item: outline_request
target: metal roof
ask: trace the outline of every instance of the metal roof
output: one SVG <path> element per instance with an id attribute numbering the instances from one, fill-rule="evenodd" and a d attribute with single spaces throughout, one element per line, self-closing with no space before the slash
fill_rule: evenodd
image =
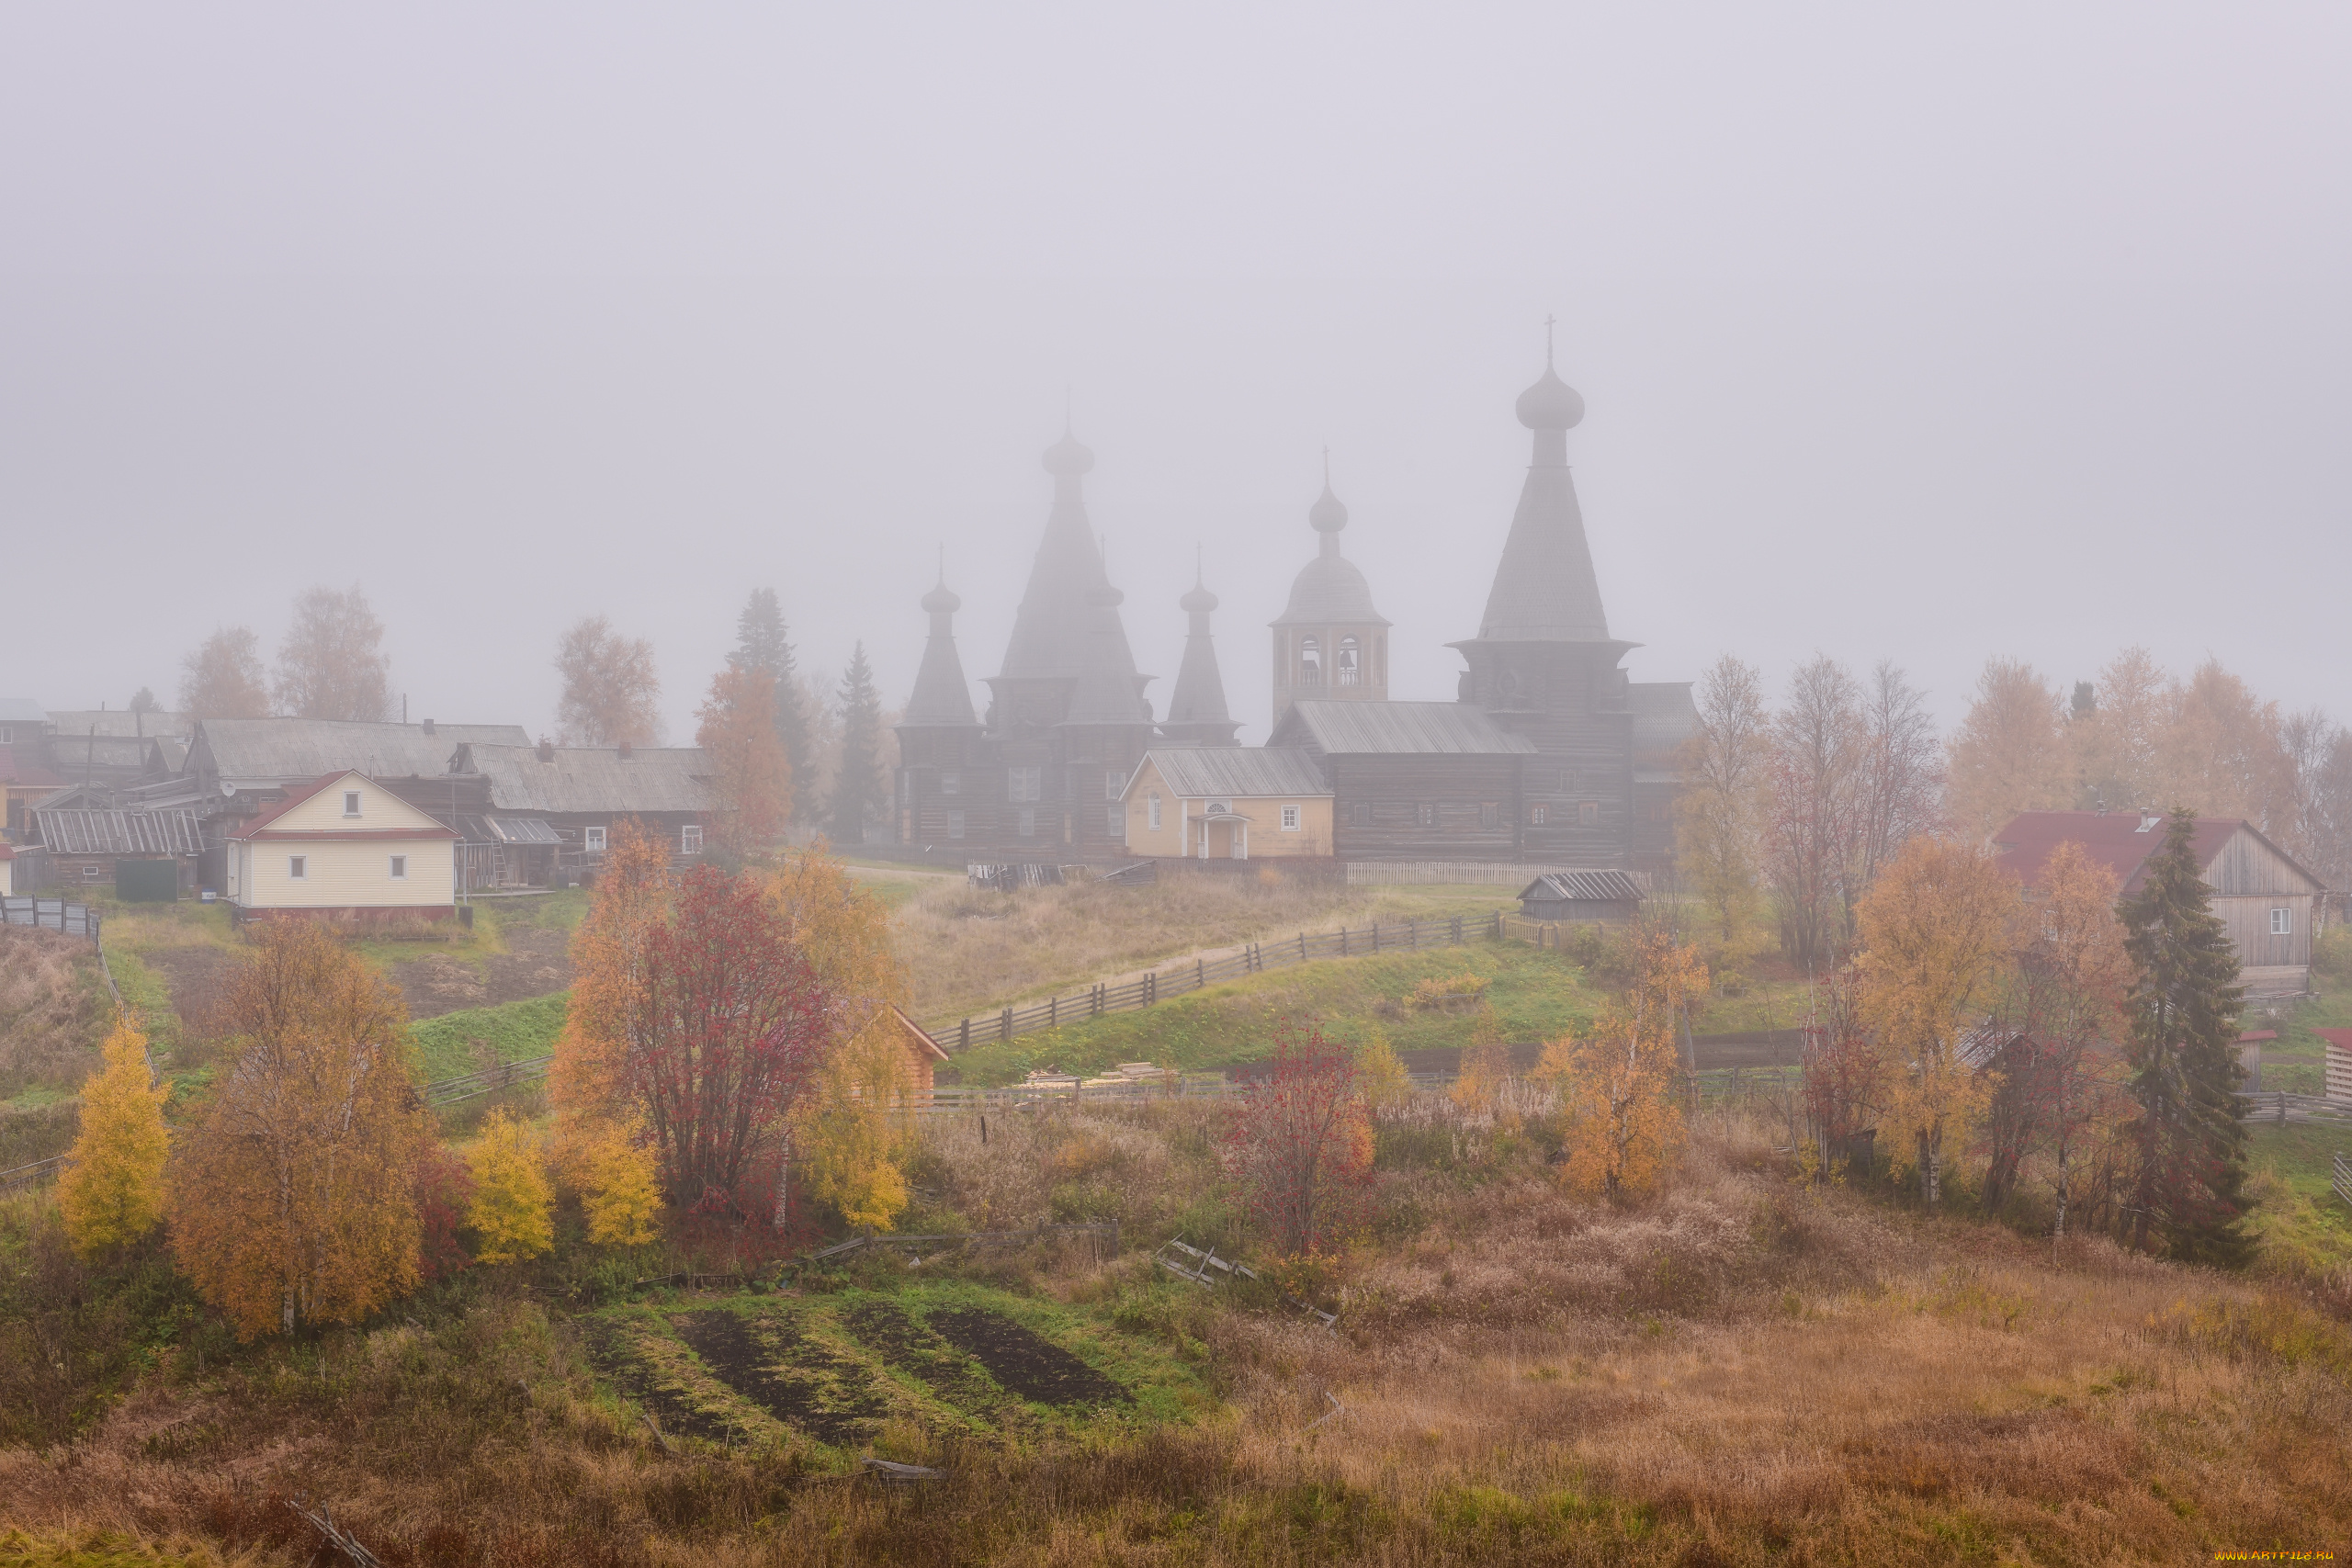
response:
<path id="1" fill-rule="evenodd" d="M 1154 768 L 1163 784 L 1180 797 L 1250 798 L 1324 796 L 1333 794 L 1310 753 L 1297 749 L 1203 748 L 1156 749 L 1146 753 L 1145 762 Z"/>
<path id="2" fill-rule="evenodd" d="M 98 738 L 142 739 L 162 736 L 187 736 L 193 729 L 194 715 L 157 710 L 141 715 L 126 709 L 51 711 L 47 717 L 58 728 L 60 739 L 71 737 L 86 738 L 94 728 Z"/>
<path id="3" fill-rule="evenodd" d="M 198 853 L 202 848 L 197 813 L 187 809 L 137 811 L 74 809 L 37 810 L 33 813 L 43 844 L 54 853 L 87 855 L 159 854 L 176 855 Z"/>
<path id="4" fill-rule="evenodd" d="M 1529 738 L 1505 730 L 1485 711 L 1462 703 L 1304 700 L 1294 703 L 1270 739 L 1270 742 L 1308 740 L 1325 755 L 1398 753 L 1493 755 L 1533 754 L 1538 749 Z"/>
<path id="5" fill-rule="evenodd" d="M 551 748 L 551 761 L 541 761 L 535 746 L 469 743 L 458 754 L 462 771 L 478 772 L 489 780 L 492 807 L 499 812 L 623 816 L 634 813 L 698 813 L 710 809 L 710 795 L 705 780 L 714 769 L 700 748 L 635 748 L 626 761 L 611 748 Z"/>
<path id="6" fill-rule="evenodd" d="M 48 723 L 48 714 L 31 698 L 0 696 L 0 723 L 28 723 L 38 725 Z"/>
<path id="7" fill-rule="evenodd" d="M 2038 886 L 2042 866 L 2062 841 L 2080 843 L 2090 857 L 2115 872 L 2120 894 L 2136 892 L 2146 863 L 2165 844 L 2168 818 L 2161 813 L 2053 811 L 2019 813 L 1994 836 L 2001 863 L 2030 887 Z M 2229 840 L 2242 829 L 2268 843 L 2251 825 L 2239 818 L 2197 818 L 2190 846 L 2201 871 L 2210 870 Z M 2271 845 L 2281 860 L 2309 879 L 2313 893 L 2325 890 L 2319 879 Z"/>
<path id="8" fill-rule="evenodd" d="M 438 724 L 431 736 L 419 725 L 284 718 L 236 719 L 199 719 L 198 736 L 210 761 L 210 772 L 219 781 L 242 786 L 274 787 L 354 769 L 378 779 L 446 774 L 457 749 L 470 742 L 496 742 L 528 748 L 529 737 L 520 726 Z"/>
<path id="9" fill-rule="evenodd" d="M 534 818 L 489 817 L 466 815 L 457 820 L 468 841 L 478 844 L 554 845 L 560 841 L 560 837 L 547 821 Z"/>
<path id="10" fill-rule="evenodd" d="M 1613 870 L 1572 870 L 1540 874 L 1518 896 L 1523 900 L 1532 898 L 1589 901 L 1641 901 L 1648 892 L 1641 880 L 1630 873 Z"/>

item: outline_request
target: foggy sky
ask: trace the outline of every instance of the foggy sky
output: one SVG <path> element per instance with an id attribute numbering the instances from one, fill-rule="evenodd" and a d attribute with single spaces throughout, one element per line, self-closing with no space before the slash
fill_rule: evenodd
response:
<path id="1" fill-rule="evenodd" d="M 0 8 L 0 692 L 66 709 L 177 689 L 179 658 L 219 624 L 250 624 L 273 649 L 303 586 L 363 584 L 414 716 L 552 728 L 558 632 L 590 611 L 654 641 L 680 740 L 752 586 L 777 588 L 805 663 L 835 671 L 863 637 L 894 706 L 912 682 L 936 550 L 944 545 L 967 673 L 994 673 L 1051 492 L 1037 462 L 1069 402 L 1097 461 L 1088 497 L 1159 712 L 1174 679 L 1196 546 L 1204 553 L 1227 689 L 1248 740 L 1265 734 L 1267 622 L 1316 543 L 1305 522 L 1326 445 L 1352 521 L 1342 539 L 1391 620 L 1395 695 L 1451 697 L 1458 638 L 1474 635 L 1528 456 L 1510 402 L 1543 367 L 1543 317 L 1558 314 L 1559 368 L 1589 406 L 1569 444 L 1610 620 L 1637 679 L 1686 679 L 1727 649 L 1781 677 L 1812 651 L 1905 663 L 1949 725 L 1988 653 L 2015 654 L 2068 682 L 2135 641 L 2177 670 L 2214 654 L 2270 696 L 2352 716 L 2347 159 L 2352 20 L 2323 7 L 1996 6 L 1933 17 L 1852 7 L 1504 8 Z"/>

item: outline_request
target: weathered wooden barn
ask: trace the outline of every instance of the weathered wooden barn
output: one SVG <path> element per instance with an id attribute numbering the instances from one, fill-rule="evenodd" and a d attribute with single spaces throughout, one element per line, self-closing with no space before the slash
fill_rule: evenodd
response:
<path id="1" fill-rule="evenodd" d="M 2252 997 L 2294 996 L 2310 990 L 2312 922 L 2316 900 L 2330 889 L 2248 823 L 2238 818 L 2197 818 L 2192 846 L 2205 881 L 2212 889 L 2211 908 L 2221 917 L 2238 953 L 2242 980 Z M 2063 842 L 2074 841 L 2115 873 L 2121 892 L 2128 896 L 2141 886 L 2148 862 L 2165 841 L 2167 818 L 2158 813 L 2127 812 L 2029 812 L 2015 817 L 1994 836 L 2002 863 L 2033 892 L 2050 854 Z"/>
<path id="2" fill-rule="evenodd" d="M 1536 877 L 1519 894 L 1522 914 L 1532 919 L 1550 922 L 1622 922 L 1636 918 L 1647 891 L 1638 877 L 1626 872 L 1603 870 L 1546 873 Z"/>
<path id="3" fill-rule="evenodd" d="M 551 863 L 560 852 L 569 863 L 601 860 L 621 821 L 632 819 L 665 837 L 674 855 L 700 856 L 713 804 L 709 783 L 712 762 L 699 748 L 575 748 L 541 744 L 467 743 L 452 760 L 456 772 L 481 776 L 485 785 L 484 826 L 524 858 L 543 856 Z"/>

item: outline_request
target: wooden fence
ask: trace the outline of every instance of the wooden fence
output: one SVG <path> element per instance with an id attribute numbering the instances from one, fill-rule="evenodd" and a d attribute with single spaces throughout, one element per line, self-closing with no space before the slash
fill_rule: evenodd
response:
<path id="1" fill-rule="evenodd" d="M 2341 1122 L 2352 1127 L 2352 1100 L 2280 1091 L 2258 1091 L 2243 1095 L 2250 1108 L 2242 1120 L 2248 1122 L 2300 1123 L 2316 1122 Z"/>
<path id="2" fill-rule="evenodd" d="M 541 1080 L 548 1074 L 552 1060 L 552 1055 L 514 1061 L 471 1073 L 419 1086 L 419 1099 L 425 1106 L 437 1108 Z"/>
<path id="3" fill-rule="evenodd" d="M 95 943 L 99 942 L 102 918 L 86 907 L 59 898 L 11 896 L 0 897 L 0 923 L 55 930 L 70 935 L 85 936 Z"/>
<path id="4" fill-rule="evenodd" d="M 1461 944 L 1466 940 L 1464 916 L 1392 922 L 1248 944 L 1237 953 L 1216 959 L 1194 959 L 1117 986 L 1105 984 L 1035 1003 L 925 1025 L 927 1032 L 949 1052 L 967 1050 L 978 1042 L 1002 1041 L 1111 1013 L 1136 1010 L 1233 977 L 1315 960 Z M 1490 922 L 1476 920 L 1477 934 L 1486 934 Z"/>

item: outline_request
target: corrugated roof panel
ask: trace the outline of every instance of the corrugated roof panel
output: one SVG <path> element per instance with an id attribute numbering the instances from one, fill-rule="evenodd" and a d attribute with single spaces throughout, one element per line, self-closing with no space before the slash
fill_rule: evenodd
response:
<path id="1" fill-rule="evenodd" d="M 1254 798 L 1278 796 L 1293 797 L 1327 795 L 1332 793 L 1309 753 L 1293 749 L 1225 748 L 1177 748 L 1154 750 L 1145 757 L 1169 788 L 1180 796 Z"/>
<path id="2" fill-rule="evenodd" d="M 703 781 L 713 769 L 700 748 L 633 748 L 631 756 L 623 761 L 615 749 L 556 748 L 551 761 L 540 761 L 533 745 L 469 744 L 464 759 L 490 782 L 492 805 L 501 813 L 598 814 L 625 815 L 633 812 L 697 813 L 710 809 L 709 790 Z"/>
<path id="3" fill-rule="evenodd" d="M 1532 754 L 1538 749 L 1529 738 L 1505 730 L 1485 711 L 1462 703 L 1299 701 L 1294 704 L 1280 730 L 1299 725 L 1325 754 L 1351 755 L 1391 753 L 1492 755 Z"/>
<path id="4" fill-rule="evenodd" d="M 1646 886 L 1633 874 L 1612 870 L 1552 872 L 1538 876 L 1519 895 L 1522 899 L 1534 898 L 1592 901 L 1638 901 L 1646 897 Z"/>
<path id="5" fill-rule="evenodd" d="M 200 724 L 217 777 L 228 782 L 272 784 L 356 770 L 377 779 L 445 774 L 458 748 L 469 743 L 503 743 L 527 748 L 530 737 L 520 726 L 438 724 L 431 736 L 420 725 L 379 724 L 290 718 L 204 719 Z"/>
<path id="6" fill-rule="evenodd" d="M 150 854 L 196 854 L 202 849 L 197 814 L 187 809 L 141 811 L 69 810 L 36 810 L 34 816 L 45 847 L 57 853 L 93 855 Z"/>

